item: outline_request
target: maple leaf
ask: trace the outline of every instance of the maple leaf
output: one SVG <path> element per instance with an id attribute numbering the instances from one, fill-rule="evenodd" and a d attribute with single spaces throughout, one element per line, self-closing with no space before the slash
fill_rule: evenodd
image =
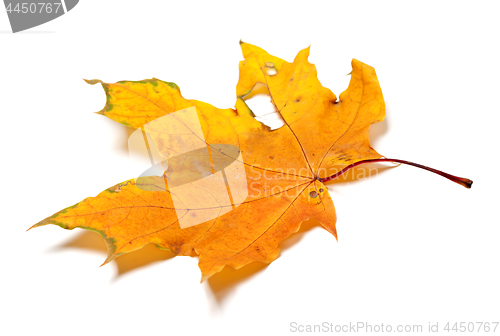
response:
<path id="1" fill-rule="evenodd" d="M 151 244 L 179 255 L 198 256 L 203 281 L 228 265 L 236 269 L 254 261 L 269 263 L 278 258 L 280 243 L 290 235 L 298 231 L 302 222 L 315 217 L 327 231 L 337 237 L 334 205 L 326 187 L 323 183 L 337 177 L 352 167 L 366 162 L 389 161 L 405 163 L 436 172 L 469 188 L 471 181 L 402 160 L 386 159 L 371 147 L 369 141 L 369 126 L 384 119 L 385 107 L 381 89 L 374 68 L 353 59 L 350 84 L 338 99 L 331 91 L 320 84 L 314 65 L 308 62 L 309 48 L 300 51 L 291 64 L 251 44 L 241 43 L 244 59 L 240 62 L 235 109 L 220 109 L 203 102 L 183 98 L 176 84 L 155 79 L 139 81 L 122 81 L 112 84 L 90 79 L 89 84 L 102 84 L 107 98 L 105 107 L 99 113 L 115 121 L 149 134 L 169 164 L 163 176 L 147 176 L 122 182 L 57 213 L 32 226 L 54 224 L 66 229 L 81 228 L 96 231 L 105 239 L 109 253 L 104 265 L 119 256 Z M 260 92 L 267 92 L 285 124 L 274 131 L 257 120 L 245 101 Z M 228 177 L 235 179 L 237 188 L 228 188 Z M 189 155 L 180 155 L 189 148 L 200 148 Z M 227 188 L 217 189 L 215 182 L 225 184 Z M 218 178 L 206 180 L 217 173 Z M 192 189 L 177 186 L 192 185 Z"/>

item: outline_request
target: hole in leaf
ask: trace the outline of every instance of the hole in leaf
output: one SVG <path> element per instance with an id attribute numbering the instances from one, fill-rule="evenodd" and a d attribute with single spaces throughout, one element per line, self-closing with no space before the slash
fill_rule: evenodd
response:
<path id="1" fill-rule="evenodd" d="M 284 121 L 281 116 L 276 109 L 275 105 L 272 103 L 269 91 L 267 85 L 262 83 L 258 82 L 248 94 L 243 98 L 245 102 L 250 109 L 255 115 L 255 119 L 270 127 L 272 131 L 273 130 L 281 127 L 284 125 Z"/>
<path id="2" fill-rule="evenodd" d="M 269 76 L 273 76 L 277 74 L 277 71 L 274 64 L 270 62 L 265 62 L 265 67 L 263 69 Z"/>
<path id="3" fill-rule="evenodd" d="M 269 76 L 273 76 L 277 74 L 277 71 L 273 68 L 266 68 L 266 72 Z"/>
<path id="4" fill-rule="evenodd" d="M 279 128 L 284 125 L 284 122 L 280 115 L 277 111 L 276 108 L 272 102 L 270 96 L 265 94 L 258 94 L 249 99 L 245 101 L 247 105 L 252 111 L 255 115 L 257 120 L 268 126 L 273 130 Z"/>

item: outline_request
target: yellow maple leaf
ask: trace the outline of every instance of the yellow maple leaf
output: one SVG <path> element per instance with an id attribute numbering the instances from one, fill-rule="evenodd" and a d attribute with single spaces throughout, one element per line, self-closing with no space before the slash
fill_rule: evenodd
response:
<path id="1" fill-rule="evenodd" d="M 385 107 L 381 89 L 374 68 L 353 59 L 350 85 L 338 98 L 320 84 L 314 65 L 308 62 L 309 48 L 300 51 L 292 64 L 284 61 L 251 44 L 241 43 L 244 59 L 240 62 L 235 109 L 220 109 L 203 102 L 183 98 L 176 84 L 155 79 L 139 81 L 123 81 L 111 84 L 89 79 L 90 84 L 102 84 L 107 98 L 106 105 L 99 113 L 113 120 L 148 134 L 169 166 L 162 176 L 146 176 L 125 181 L 43 220 L 32 227 L 54 224 L 66 229 L 81 228 L 96 231 L 106 240 L 109 252 L 106 263 L 121 255 L 151 244 L 179 255 L 198 255 L 203 281 L 228 265 L 236 269 L 254 261 L 269 263 L 278 258 L 280 243 L 290 235 L 298 231 L 302 222 L 315 217 L 322 226 L 336 237 L 334 205 L 324 184 L 352 167 L 366 162 L 389 161 L 406 163 L 436 172 L 469 188 L 472 181 L 443 173 L 430 168 L 399 160 L 385 159 L 369 145 L 369 126 L 384 119 Z M 258 120 L 244 101 L 261 92 L 267 93 L 284 122 L 283 126 L 273 131 Z"/>

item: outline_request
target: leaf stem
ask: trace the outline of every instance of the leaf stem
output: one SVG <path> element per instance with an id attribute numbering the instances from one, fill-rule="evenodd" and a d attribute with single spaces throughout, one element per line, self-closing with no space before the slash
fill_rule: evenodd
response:
<path id="1" fill-rule="evenodd" d="M 382 162 L 395 162 L 409 165 L 433 172 L 463 186 L 467 188 L 471 188 L 473 181 L 469 179 L 455 176 L 436 169 L 435 169 L 415 163 L 403 160 L 383 158 L 384 159 L 372 159 L 360 161 L 347 166 L 335 174 L 325 178 L 318 178 L 319 181 L 323 183 L 334 179 L 338 177 L 350 169 L 359 165 L 367 163 Z"/>

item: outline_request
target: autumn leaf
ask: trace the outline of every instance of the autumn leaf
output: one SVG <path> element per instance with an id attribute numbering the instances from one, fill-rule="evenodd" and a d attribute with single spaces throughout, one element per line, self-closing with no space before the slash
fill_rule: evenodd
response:
<path id="1" fill-rule="evenodd" d="M 153 78 L 141 81 L 122 81 L 112 84 L 90 79 L 89 84 L 101 84 L 106 94 L 106 105 L 99 113 L 115 121 L 139 130 L 148 135 L 168 164 L 163 176 L 146 176 L 125 181 L 105 190 L 95 197 L 90 197 L 43 220 L 32 227 L 54 224 L 66 229 L 81 228 L 98 232 L 106 241 L 109 251 L 105 264 L 119 256 L 151 244 L 179 255 L 198 256 L 203 281 L 228 265 L 236 269 L 255 261 L 270 263 L 278 257 L 281 242 L 299 229 L 302 222 L 315 217 L 327 231 L 336 237 L 334 204 L 324 183 L 339 176 L 350 168 L 366 162 L 389 161 L 405 163 L 436 172 L 469 188 L 471 181 L 402 160 L 386 159 L 371 147 L 369 141 L 369 126 L 384 119 L 385 107 L 381 89 L 374 68 L 353 59 L 350 85 L 338 98 L 331 91 L 320 84 L 314 65 L 308 62 L 309 48 L 300 51 L 291 64 L 251 44 L 241 43 L 244 59 L 240 62 L 235 109 L 220 109 L 203 102 L 185 99 L 176 84 Z M 274 131 L 257 120 L 245 101 L 258 93 L 267 93 L 285 124 Z"/>

